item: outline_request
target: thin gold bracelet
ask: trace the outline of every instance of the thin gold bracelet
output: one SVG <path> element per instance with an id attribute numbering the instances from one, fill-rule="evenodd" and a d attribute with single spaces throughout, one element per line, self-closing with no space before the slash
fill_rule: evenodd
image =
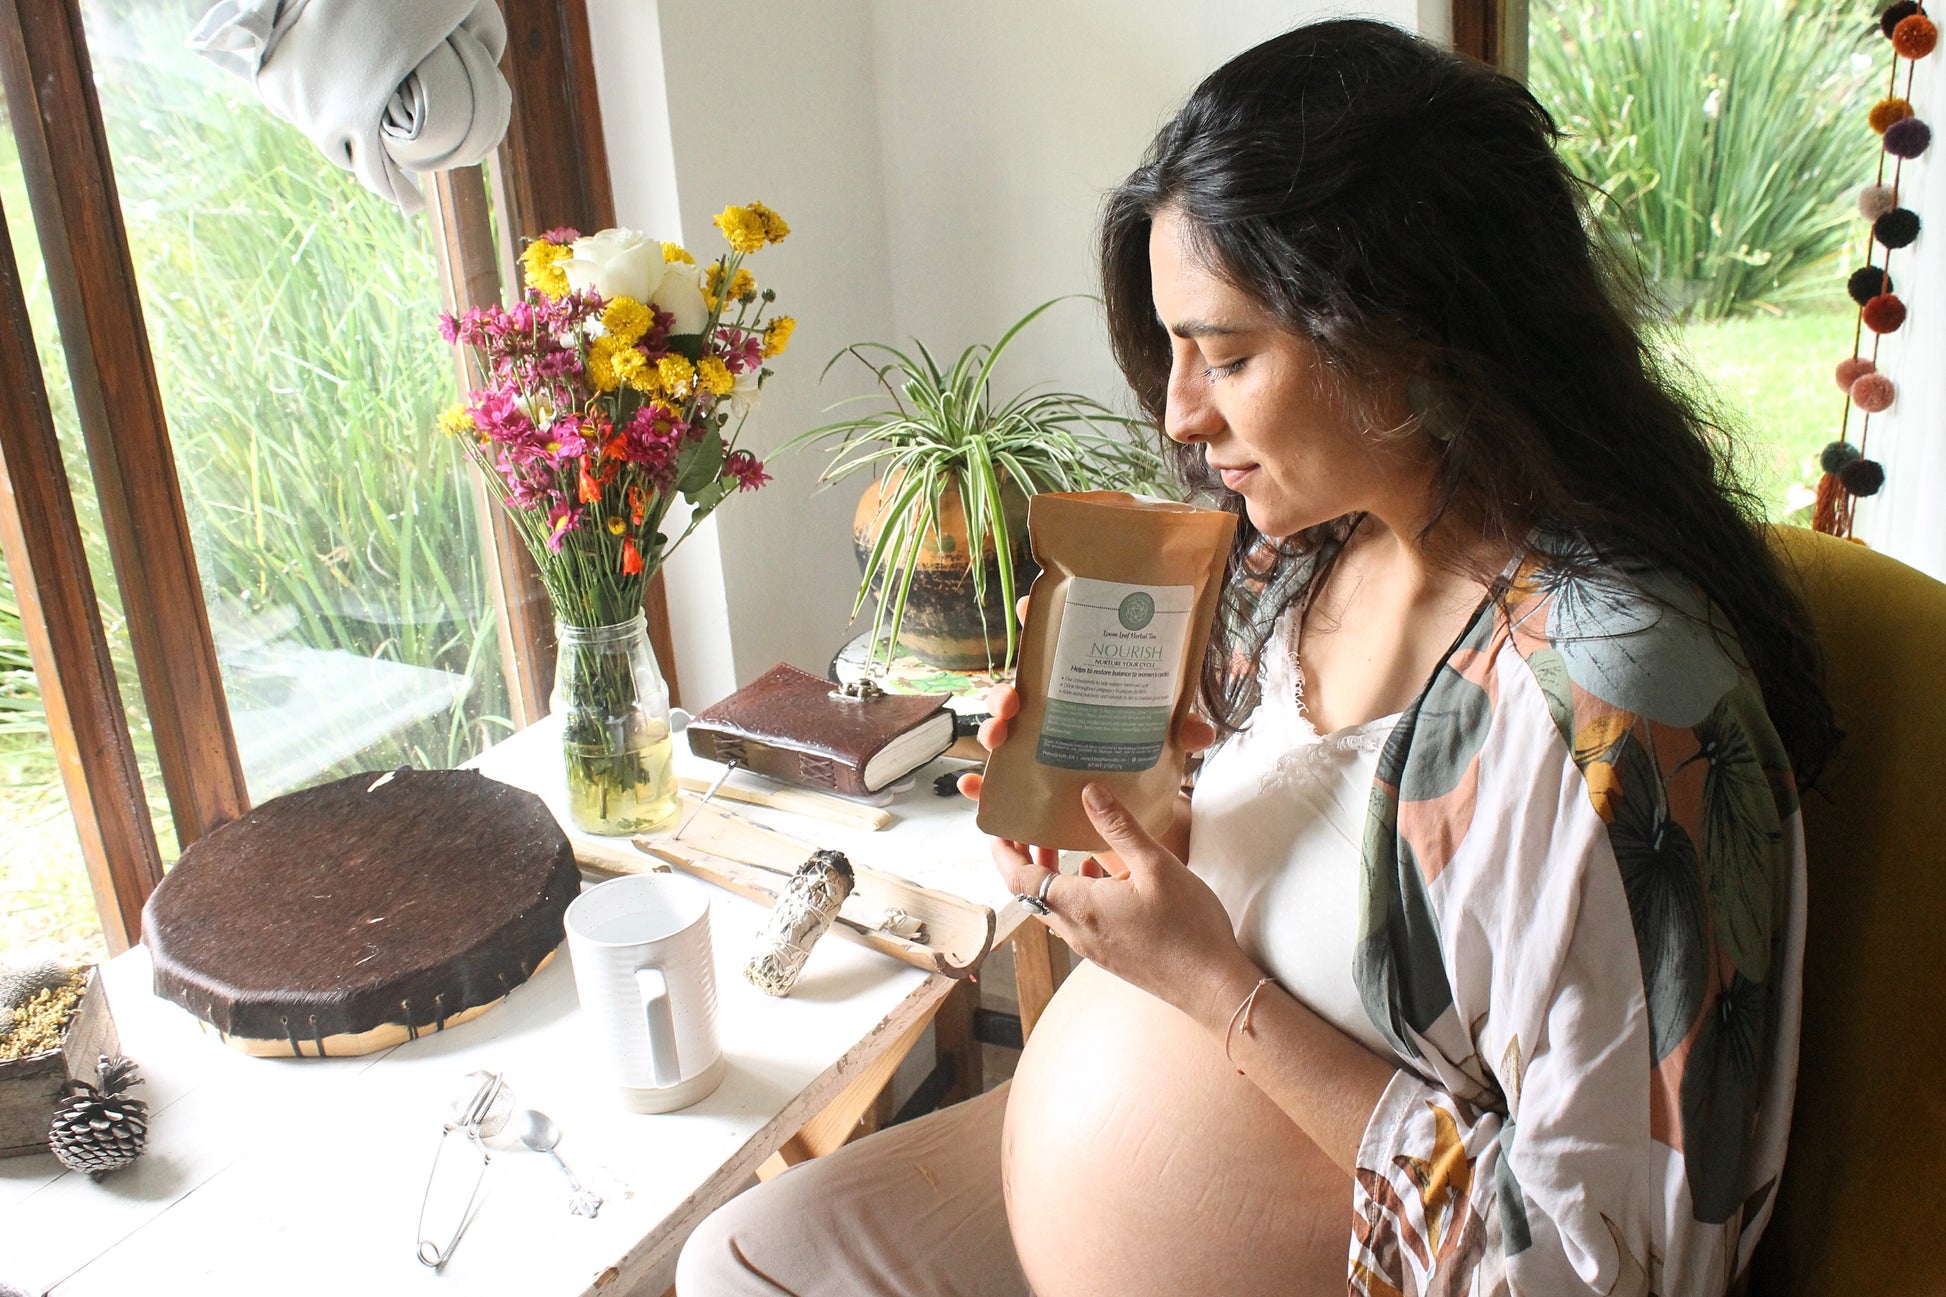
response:
<path id="1" fill-rule="evenodd" d="M 1274 978 L 1266 976 L 1258 981 L 1233 1014 L 1226 1029 L 1224 1041 L 1226 1061 L 1235 1066 L 1231 1045 L 1231 1041 L 1240 1020 L 1244 1034 L 1250 1033 L 1254 1003 L 1264 987 L 1275 982 Z M 1237 1075 L 1245 1075 L 1244 1071 L 1239 1066 Z"/>

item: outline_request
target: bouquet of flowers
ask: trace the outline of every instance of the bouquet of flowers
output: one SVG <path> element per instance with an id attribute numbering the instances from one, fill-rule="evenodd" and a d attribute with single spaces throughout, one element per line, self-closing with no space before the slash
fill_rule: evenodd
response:
<path id="1" fill-rule="evenodd" d="M 576 821 L 594 832 L 636 832 L 673 814 L 676 793 L 668 768 L 667 696 L 641 634 L 644 584 L 671 552 L 730 495 L 768 482 L 761 461 L 735 443 L 770 371 L 764 362 L 784 351 L 795 324 L 772 311 L 775 293 L 759 286 L 743 259 L 790 233 L 785 221 L 762 203 L 728 207 L 713 220 L 730 249 L 703 269 L 685 248 L 619 228 L 584 237 L 562 228 L 529 242 L 523 255 L 525 290 L 518 302 L 440 315 L 442 337 L 476 352 L 485 382 L 441 417 L 442 429 L 462 438 L 534 555 L 562 634 L 554 709 L 562 714 Z M 680 532 L 671 540 L 663 526 L 679 496 L 689 506 Z"/>
<path id="2" fill-rule="evenodd" d="M 520 302 L 440 315 L 441 336 L 478 353 L 487 382 L 441 418 L 446 430 L 463 436 L 529 544 L 560 620 L 579 628 L 621 623 L 639 611 L 646 577 L 733 491 L 755 489 L 768 480 L 757 458 L 734 442 L 770 371 L 762 362 L 784 351 L 795 323 L 790 316 L 769 314 L 775 293 L 759 289 L 743 258 L 789 234 L 784 220 L 761 203 L 729 207 L 714 219 L 731 247 L 702 273 L 689 251 L 627 229 L 609 229 L 588 237 L 557 229 L 528 244 L 523 256 L 526 290 Z M 686 527 L 672 542 L 660 528 L 678 494 L 691 505 Z"/>

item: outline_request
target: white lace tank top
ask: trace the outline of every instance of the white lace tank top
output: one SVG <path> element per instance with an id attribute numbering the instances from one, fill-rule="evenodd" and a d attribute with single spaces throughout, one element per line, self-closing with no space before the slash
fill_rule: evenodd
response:
<path id="1" fill-rule="evenodd" d="M 1192 798 L 1190 863 L 1222 900 L 1244 949 L 1291 994 L 1335 1026 L 1383 1055 L 1392 1053 L 1363 1007 L 1352 978 L 1352 959 L 1358 933 L 1363 832 L 1378 755 L 1399 717 L 1395 715 L 1320 735 L 1305 712 L 1292 632 L 1298 620 L 1295 610 L 1282 619 L 1263 652 L 1260 702 L 1246 731 L 1228 738 L 1205 761 Z"/>

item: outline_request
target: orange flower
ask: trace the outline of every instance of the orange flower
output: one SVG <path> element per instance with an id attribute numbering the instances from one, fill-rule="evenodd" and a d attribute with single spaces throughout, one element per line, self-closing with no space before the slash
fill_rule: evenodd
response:
<path id="1" fill-rule="evenodd" d="M 627 489 L 626 498 L 630 519 L 633 525 L 639 527 L 646 522 L 646 495 L 639 486 L 632 486 Z"/>
<path id="2" fill-rule="evenodd" d="M 584 457 L 580 464 L 578 479 L 578 500 L 583 503 L 591 503 L 599 500 L 601 487 L 589 470 L 589 461 Z"/>
<path id="3" fill-rule="evenodd" d="M 642 572 L 644 565 L 642 557 L 632 538 L 625 540 L 622 552 L 622 568 L 625 575 L 635 575 Z"/>

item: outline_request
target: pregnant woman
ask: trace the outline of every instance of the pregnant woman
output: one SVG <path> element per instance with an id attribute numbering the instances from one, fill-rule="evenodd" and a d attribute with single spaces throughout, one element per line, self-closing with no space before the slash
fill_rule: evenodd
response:
<path id="1" fill-rule="evenodd" d="M 1169 833 L 1152 840 L 1113 798 L 1089 790 L 1088 812 L 1114 851 L 1065 876 L 1040 849 L 996 842 L 1000 873 L 1085 960 L 1042 1016 L 1010 1086 L 804 1164 L 734 1201 L 698 1228 L 681 1260 L 682 1297 L 716 1294 L 1472 1294 L 1721 1296 L 1735 1283 L 1770 1212 L 1790 1116 L 1805 888 L 1796 794 L 1836 742 L 1806 615 L 1754 527 L 1716 431 L 1664 373 L 1575 185 L 1552 151 L 1553 123 L 1519 84 L 1383 24 L 1337 20 L 1294 30 L 1238 57 L 1203 83 L 1106 206 L 1101 249 L 1107 315 L 1118 361 L 1196 496 L 1242 515 L 1190 746 L 1213 746 Z M 1018 699 L 1001 691 L 984 741 L 1005 742 Z"/>

